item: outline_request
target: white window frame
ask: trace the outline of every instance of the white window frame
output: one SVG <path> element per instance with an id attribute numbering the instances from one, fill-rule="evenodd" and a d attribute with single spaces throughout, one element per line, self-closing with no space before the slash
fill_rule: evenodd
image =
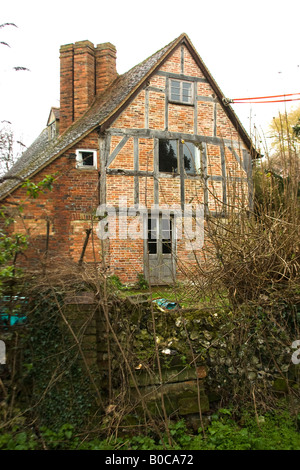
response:
<path id="1" fill-rule="evenodd" d="M 194 95 L 194 89 L 193 84 L 191 81 L 175 79 L 171 78 L 169 84 L 169 101 L 177 103 L 179 103 L 187 105 L 193 105 L 194 98 L 193 93 Z M 179 100 L 172 98 L 172 82 L 178 82 L 180 85 Z M 189 101 L 184 101 L 183 98 L 183 83 L 187 83 L 190 84 L 190 89 L 191 93 L 189 99 Z"/>
<path id="2" fill-rule="evenodd" d="M 76 167 L 82 169 L 90 170 L 91 169 L 97 169 L 97 150 L 93 149 L 77 149 L 76 152 Z M 84 152 L 88 152 L 93 154 L 93 165 L 84 165 L 83 162 L 82 153 Z"/>

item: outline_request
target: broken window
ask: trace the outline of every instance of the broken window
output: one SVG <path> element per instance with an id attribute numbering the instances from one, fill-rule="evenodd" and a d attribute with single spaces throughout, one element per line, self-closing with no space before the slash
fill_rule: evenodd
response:
<path id="1" fill-rule="evenodd" d="M 170 100 L 173 101 L 182 103 L 187 104 L 192 104 L 193 102 L 192 83 L 190 82 L 179 80 L 175 80 L 171 79 L 170 82 Z"/>
<path id="2" fill-rule="evenodd" d="M 200 168 L 200 151 L 192 142 L 188 142 L 184 141 L 183 145 L 184 167 L 186 173 L 196 175 L 194 174 L 199 174 Z"/>
<path id="3" fill-rule="evenodd" d="M 78 150 L 77 149 L 76 154 L 77 167 L 82 168 L 97 168 L 97 154 L 96 150 Z"/>
<path id="4" fill-rule="evenodd" d="M 178 149 L 180 148 L 180 155 L 183 155 L 184 165 L 184 169 L 187 174 L 194 175 L 199 174 L 200 168 L 200 150 L 194 143 L 190 142 L 164 139 L 159 139 L 159 171 L 162 172 L 175 173 L 179 173 L 178 158 L 179 153 Z"/>
<path id="5" fill-rule="evenodd" d="M 178 173 L 178 141 L 174 140 L 160 139 L 159 142 L 159 172 L 173 172 Z"/>

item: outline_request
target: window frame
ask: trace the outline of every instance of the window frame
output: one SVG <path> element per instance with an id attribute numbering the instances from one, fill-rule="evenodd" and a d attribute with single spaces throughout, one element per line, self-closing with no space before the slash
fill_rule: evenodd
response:
<path id="1" fill-rule="evenodd" d="M 97 169 L 97 150 L 93 149 L 76 149 L 76 168 L 81 169 L 88 170 Z M 82 153 L 85 153 L 83 152 L 92 153 L 93 155 L 93 165 L 85 165 L 83 164 L 83 160 Z"/>
<path id="2" fill-rule="evenodd" d="M 190 105 L 188 106 L 194 105 L 194 91 L 193 82 L 186 80 L 170 78 L 169 85 L 169 101 L 173 103 L 176 103 L 186 105 Z M 189 101 L 184 101 L 183 98 L 183 84 L 187 82 L 190 86 L 191 93 Z M 179 99 L 179 100 L 176 99 L 172 97 L 172 82 L 176 82 L 180 84 Z"/>

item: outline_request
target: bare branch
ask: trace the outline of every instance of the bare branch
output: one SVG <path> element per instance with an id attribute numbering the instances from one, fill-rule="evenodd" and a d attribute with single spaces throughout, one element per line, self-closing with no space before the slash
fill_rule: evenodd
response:
<path id="1" fill-rule="evenodd" d="M 13 23 L 2 23 L 4 24 L 0 24 L 0 29 L 6 26 L 13 26 L 17 28 L 17 26 Z"/>
<path id="2" fill-rule="evenodd" d="M 23 147 L 28 148 L 25 144 L 18 140 L 17 139 L 16 143 Z"/>
<path id="3" fill-rule="evenodd" d="M 16 66 L 12 68 L 16 71 L 30 71 L 28 68 L 20 66 Z"/>

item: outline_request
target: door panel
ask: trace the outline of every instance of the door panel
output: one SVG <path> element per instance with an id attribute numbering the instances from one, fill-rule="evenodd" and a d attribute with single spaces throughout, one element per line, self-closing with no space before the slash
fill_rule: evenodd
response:
<path id="1" fill-rule="evenodd" d="M 160 215 L 150 217 L 146 220 L 147 226 L 147 233 L 148 237 L 145 244 L 145 276 L 151 284 L 168 284 L 173 283 L 175 279 L 174 258 L 175 245 L 174 240 L 174 229 L 173 218 L 167 218 Z"/>

